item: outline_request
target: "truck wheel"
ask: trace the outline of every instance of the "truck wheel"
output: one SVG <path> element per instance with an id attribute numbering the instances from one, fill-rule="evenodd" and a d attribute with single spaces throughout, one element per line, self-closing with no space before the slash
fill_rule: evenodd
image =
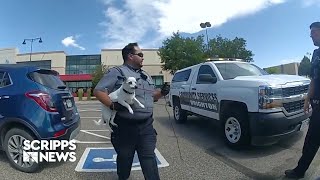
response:
<path id="1" fill-rule="evenodd" d="M 226 142 L 229 146 L 234 148 L 249 145 L 250 141 L 249 125 L 247 120 L 246 117 L 247 117 L 245 113 L 241 111 L 237 110 L 233 110 L 229 112 L 225 112 L 227 113 L 224 117 L 223 122 L 224 126 L 224 138 Z"/>
<path id="2" fill-rule="evenodd" d="M 185 123 L 187 119 L 187 115 L 186 111 L 181 109 L 181 106 L 179 100 L 175 100 L 173 103 L 173 109 L 174 119 L 176 123 Z"/>
<path id="3" fill-rule="evenodd" d="M 4 147 L 3 147 L 5 151 L 9 161 L 12 166 L 18 170 L 22 171 L 23 172 L 31 173 L 37 171 L 39 168 L 39 164 L 33 161 L 24 162 L 23 153 L 24 152 L 23 147 L 23 142 L 26 140 L 30 140 L 30 141 L 34 140 L 34 139 L 31 134 L 27 131 L 19 128 L 13 128 L 8 131 L 5 136 L 4 141 Z"/>

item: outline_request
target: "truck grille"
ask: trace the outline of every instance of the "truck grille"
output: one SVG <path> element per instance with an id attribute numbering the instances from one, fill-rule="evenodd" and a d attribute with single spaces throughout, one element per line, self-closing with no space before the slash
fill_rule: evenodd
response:
<path id="1" fill-rule="evenodd" d="M 289 113 L 301 110 L 302 108 L 303 110 L 304 104 L 304 100 L 301 100 L 292 102 L 286 103 L 283 104 L 283 105 L 286 111 Z"/>
<path id="2" fill-rule="evenodd" d="M 282 88 L 283 97 L 294 96 L 292 95 L 297 95 L 305 93 L 309 92 L 308 91 L 308 87 L 310 86 L 306 85 L 301 86 L 291 87 L 286 88 Z"/>

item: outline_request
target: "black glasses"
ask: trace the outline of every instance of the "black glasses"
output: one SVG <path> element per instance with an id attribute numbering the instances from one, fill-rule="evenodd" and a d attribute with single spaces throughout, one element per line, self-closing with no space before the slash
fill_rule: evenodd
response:
<path id="1" fill-rule="evenodd" d="M 130 53 L 133 55 L 137 55 L 142 58 L 144 55 L 143 53 L 136 53 L 138 54 Z"/>

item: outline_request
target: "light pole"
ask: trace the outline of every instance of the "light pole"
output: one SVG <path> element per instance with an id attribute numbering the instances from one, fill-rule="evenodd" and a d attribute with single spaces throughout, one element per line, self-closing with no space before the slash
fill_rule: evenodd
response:
<path id="1" fill-rule="evenodd" d="M 206 22 L 204 23 L 200 23 L 200 27 L 203 28 L 205 28 L 206 32 L 207 45 L 207 49 L 209 53 L 209 45 L 208 40 L 207 27 L 211 27 L 211 26 L 210 22 Z"/>
<path id="2" fill-rule="evenodd" d="M 42 43 L 42 41 L 41 37 L 38 38 L 24 39 L 23 43 L 21 43 L 25 45 L 26 43 L 26 41 L 30 41 L 31 42 L 30 55 L 30 60 L 31 62 L 32 48 L 33 41 L 38 40 L 39 40 L 39 43 Z"/>

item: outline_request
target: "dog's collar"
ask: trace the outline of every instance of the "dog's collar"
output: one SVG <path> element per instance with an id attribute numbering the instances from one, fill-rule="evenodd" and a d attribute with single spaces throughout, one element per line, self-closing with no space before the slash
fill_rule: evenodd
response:
<path id="1" fill-rule="evenodd" d="M 124 89 L 123 90 L 124 92 L 128 94 L 133 94 L 133 92 L 130 92 Z"/>

